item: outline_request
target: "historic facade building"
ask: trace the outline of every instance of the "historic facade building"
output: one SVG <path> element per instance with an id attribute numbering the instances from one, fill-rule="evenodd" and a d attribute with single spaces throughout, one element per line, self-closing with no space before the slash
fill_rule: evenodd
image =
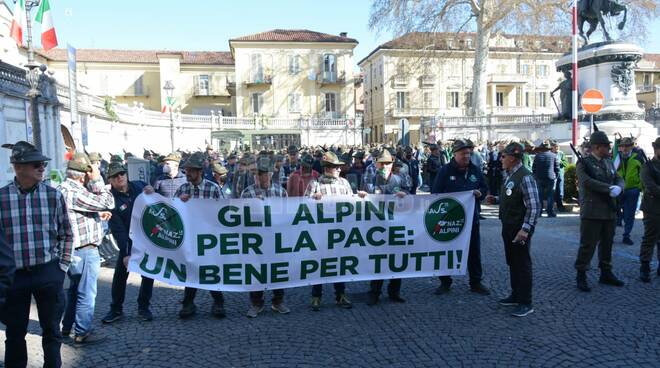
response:
<path id="1" fill-rule="evenodd" d="M 475 35 L 468 33 L 410 33 L 379 46 L 358 63 L 364 76 L 365 126 L 369 132 L 368 141 L 395 141 L 403 118 L 410 125 L 411 142 L 419 142 L 421 128 L 422 140 L 428 138 L 433 126 L 441 128 L 444 118 L 471 115 L 472 85 Z M 491 39 L 486 75 L 487 81 L 487 114 L 491 116 L 505 116 L 509 119 L 516 115 L 541 115 L 557 114 L 557 109 L 549 93 L 561 82 L 561 74 L 556 71 L 555 62 L 561 55 L 570 50 L 570 39 L 559 37 L 501 35 Z"/>

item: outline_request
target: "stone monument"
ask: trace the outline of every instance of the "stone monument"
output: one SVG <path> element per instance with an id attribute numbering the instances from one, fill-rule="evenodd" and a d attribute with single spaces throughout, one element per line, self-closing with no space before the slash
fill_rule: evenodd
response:
<path id="1" fill-rule="evenodd" d="M 578 89 L 580 93 L 589 89 L 599 89 L 604 95 L 603 108 L 594 115 L 594 121 L 600 130 L 604 131 L 611 137 L 616 133 L 626 136 L 632 135 L 646 152 L 652 152 L 651 143 L 657 136 L 657 129 L 644 120 L 645 116 L 644 110 L 638 106 L 634 73 L 634 69 L 643 55 L 643 50 L 638 46 L 630 43 L 610 41 L 588 44 L 578 49 Z M 591 131 L 590 117 L 580 108 L 579 112 L 580 136 L 587 136 Z M 572 68 L 572 55 L 568 53 L 559 59 L 556 65 L 558 72 L 570 72 Z M 611 38 L 603 27 L 607 39 Z M 604 11 L 600 16 L 609 16 Z M 584 11 L 592 11 L 595 9 L 588 9 Z M 604 27 L 604 22 L 599 23 Z M 563 108 L 562 112 L 567 110 Z"/>

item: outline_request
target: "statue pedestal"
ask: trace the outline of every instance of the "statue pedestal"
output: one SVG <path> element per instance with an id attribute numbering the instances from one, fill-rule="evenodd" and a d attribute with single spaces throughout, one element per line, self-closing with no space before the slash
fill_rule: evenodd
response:
<path id="1" fill-rule="evenodd" d="M 598 89 L 604 94 L 603 108 L 594 115 L 594 121 L 600 130 L 605 131 L 613 141 L 614 132 L 626 136 L 633 135 L 637 140 L 638 144 L 648 153 L 652 152 L 651 144 L 657 136 L 657 129 L 652 125 L 644 121 L 644 110 L 638 106 L 634 72 L 634 68 L 643 55 L 643 51 L 639 46 L 627 43 L 611 42 L 602 42 L 588 45 L 578 50 L 578 90 L 580 95 L 588 89 Z M 581 125 L 580 135 L 584 137 L 591 131 L 589 122 L 590 118 L 581 108 L 579 112 Z M 572 70 L 572 54 L 565 54 L 556 64 L 559 71 Z"/>

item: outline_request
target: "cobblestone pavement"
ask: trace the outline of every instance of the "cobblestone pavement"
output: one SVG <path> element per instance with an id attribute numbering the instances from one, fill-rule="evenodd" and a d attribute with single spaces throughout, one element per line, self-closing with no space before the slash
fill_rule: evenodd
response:
<path id="1" fill-rule="evenodd" d="M 510 316 L 511 307 L 500 307 L 495 301 L 508 295 L 508 271 L 505 264 L 499 226 L 493 212 L 488 210 L 489 219 L 482 222 L 482 246 L 485 282 L 494 291 L 491 296 L 484 297 L 469 292 L 466 278 L 457 278 L 450 295 L 440 296 L 432 295 L 438 281 L 430 278 L 406 279 L 403 283 L 403 295 L 409 301 L 404 304 L 389 303 L 385 300 L 375 307 L 365 306 L 367 282 L 348 284 L 349 297 L 356 303 L 352 310 L 343 310 L 334 306 L 331 285 L 326 286 L 323 308 L 320 312 L 309 311 L 310 288 L 287 289 L 286 302 L 293 311 L 288 315 L 276 315 L 269 310 L 253 320 L 245 317 L 248 303 L 247 293 L 226 293 L 228 318 L 218 321 L 210 316 L 211 298 L 206 292 L 197 295 L 198 315 L 186 322 L 177 318 L 183 291 L 157 281 L 152 302 L 154 322 L 139 322 L 136 315 L 138 276 L 130 275 L 124 319 L 110 325 L 101 325 L 100 320 L 109 309 L 112 269 L 104 268 L 100 278 L 96 312 L 97 332 L 109 338 L 102 344 L 80 348 L 63 345 L 62 352 L 65 367 L 349 367 L 566 366 L 574 367 L 595 366 L 660 366 L 660 278 L 655 276 L 651 284 L 643 284 L 637 280 L 639 246 L 621 245 L 621 228 L 617 228 L 615 242 L 614 271 L 627 282 L 623 289 L 597 284 L 598 270 L 590 271 L 589 280 L 594 288 L 591 293 L 581 293 L 575 289 L 573 264 L 578 246 L 578 219 L 576 215 L 561 215 L 555 219 L 541 218 L 533 243 L 535 313 L 521 320 Z M 36 310 L 32 311 L 28 340 L 31 367 L 42 366 L 42 356 Z M 639 244 L 643 225 L 637 220 L 632 238 Z"/>

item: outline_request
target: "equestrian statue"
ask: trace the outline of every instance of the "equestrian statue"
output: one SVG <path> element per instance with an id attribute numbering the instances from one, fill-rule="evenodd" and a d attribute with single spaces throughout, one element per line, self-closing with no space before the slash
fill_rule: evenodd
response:
<path id="1" fill-rule="evenodd" d="M 577 17 L 579 33 L 583 40 L 587 43 L 590 36 L 597 28 L 599 23 L 607 42 L 612 41 L 612 39 L 605 24 L 604 16 L 615 17 L 624 12 L 624 19 L 618 24 L 618 29 L 622 30 L 625 25 L 627 17 L 627 7 L 616 0 L 578 0 L 578 15 Z M 583 30 L 583 26 L 585 22 L 589 23 L 589 28 L 585 36 Z"/>

